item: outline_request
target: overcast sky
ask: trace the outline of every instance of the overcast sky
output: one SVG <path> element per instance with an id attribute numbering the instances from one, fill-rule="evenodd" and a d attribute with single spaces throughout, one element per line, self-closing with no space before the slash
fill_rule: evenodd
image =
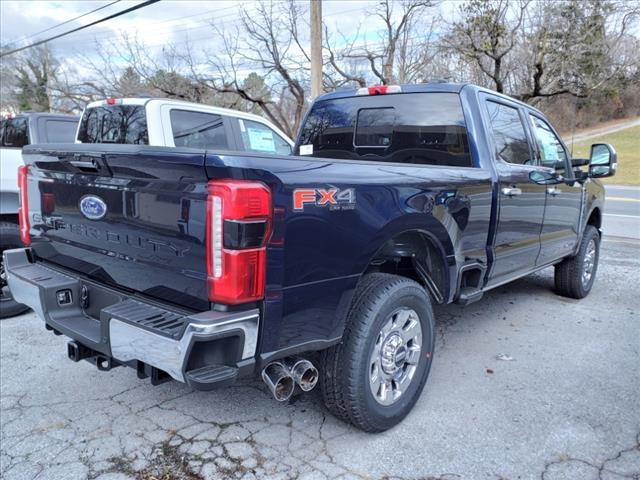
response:
<path id="1" fill-rule="evenodd" d="M 211 29 L 209 23 L 212 19 L 229 24 L 237 22 L 239 17 L 239 2 L 226 0 L 205 1 L 173 0 L 162 0 L 160 2 L 54 41 L 50 45 L 57 54 L 63 55 L 92 48 L 96 40 L 118 39 L 122 32 L 136 34 L 149 45 L 161 46 L 171 42 L 184 42 L 187 37 L 196 44 L 210 42 Z M 107 4 L 114 0 L 86 1 L 26 1 L 0 0 L 0 41 L 3 46 L 16 47 L 72 29 L 134 5 L 139 2 L 120 1 L 109 7 L 37 36 L 38 32 Z M 332 30 L 338 29 L 345 34 L 354 34 L 359 25 L 363 25 L 367 35 L 375 36 L 381 24 L 367 17 L 377 2 L 373 0 L 323 0 L 323 18 Z M 254 1 L 244 1 L 245 7 L 250 10 L 254 6 Z M 302 0 L 306 5 L 309 0 Z"/>

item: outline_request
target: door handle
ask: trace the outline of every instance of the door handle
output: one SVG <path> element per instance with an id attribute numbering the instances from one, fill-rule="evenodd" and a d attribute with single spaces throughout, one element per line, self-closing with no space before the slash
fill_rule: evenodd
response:
<path id="1" fill-rule="evenodd" d="M 502 195 L 506 195 L 510 197 L 515 196 L 521 195 L 523 191 L 519 188 L 513 187 L 506 187 L 501 189 Z"/>
<path id="2" fill-rule="evenodd" d="M 551 187 L 547 189 L 547 193 L 553 196 L 556 196 L 562 193 L 562 190 L 558 188 L 554 187 Z"/>
<path id="3" fill-rule="evenodd" d="M 98 165 L 96 161 L 94 160 L 87 161 L 77 160 L 73 160 L 68 163 L 77 168 L 82 169 L 97 171 L 98 169 Z"/>

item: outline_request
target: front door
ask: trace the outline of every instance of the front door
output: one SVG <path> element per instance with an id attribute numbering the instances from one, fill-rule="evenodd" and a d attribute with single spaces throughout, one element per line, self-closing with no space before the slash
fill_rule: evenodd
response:
<path id="1" fill-rule="evenodd" d="M 495 154 L 494 160 L 499 179 L 498 219 L 493 248 L 494 261 L 488 284 L 490 286 L 507 281 L 531 270 L 535 267 L 540 248 L 540 234 L 542 226 L 545 205 L 546 187 L 532 182 L 529 177 L 530 172 L 540 169 L 524 124 L 524 113 L 518 105 L 502 99 L 488 96 L 485 102 Z"/>
<path id="2" fill-rule="evenodd" d="M 566 181 L 558 184 L 546 186 L 547 195 L 543 225 L 540 238 L 541 248 L 537 264 L 543 265 L 564 257 L 570 254 L 574 249 L 578 240 L 579 222 L 583 192 L 583 184 L 573 180 L 573 174 L 570 163 L 570 159 L 563 144 L 549 123 L 537 114 L 529 114 L 533 133 L 541 165 L 550 169 L 554 169 L 557 174 L 564 177 Z"/>

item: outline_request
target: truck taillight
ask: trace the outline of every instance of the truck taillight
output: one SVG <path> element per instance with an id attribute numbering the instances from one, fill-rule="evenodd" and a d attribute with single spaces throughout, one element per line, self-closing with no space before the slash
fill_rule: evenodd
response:
<path id="1" fill-rule="evenodd" d="M 237 180 L 211 180 L 208 185 L 207 216 L 207 258 L 208 292 L 209 300 L 216 303 L 237 304 L 263 299 L 264 294 L 266 263 L 266 246 L 271 230 L 272 216 L 271 193 L 268 187 L 260 182 Z"/>
<path id="2" fill-rule="evenodd" d="M 18 167 L 18 181 L 20 205 L 18 209 L 18 215 L 21 239 L 24 245 L 27 246 L 31 245 L 29 215 L 27 192 L 27 187 L 28 167 L 24 165 Z"/>

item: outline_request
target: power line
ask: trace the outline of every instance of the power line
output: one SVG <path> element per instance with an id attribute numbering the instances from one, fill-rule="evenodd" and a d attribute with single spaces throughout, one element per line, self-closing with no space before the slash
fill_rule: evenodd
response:
<path id="1" fill-rule="evenodd" d="M 107 4 L 75 17 L 40 31 L 33 34 L 29 35 L 10 43 L 17 43 L 37 36 L 48 31 L 52 30 L 74 21 L 96 12 L 106 8 L 114 4 L 119 2 L 121 0 L 116 0 Z"/>
<path id="2" fill-rule="evenodd" d="M 68 31 L 23 47 L 1 53 L 0 58 L 40 45 L 59 38 L 87 28 L 92 26 L 123 15 L 158 2 L 160 0 L 147 0 L 147 1 L 124 10 L 87 24 Z"/>
<path id="3" fill-rule="evenodd" d="M 206 19 L 193 22 L 181 22 L 159 29 L 155 29 L 153 33 L 145 35 L 145 38 L 154 37 L 165 37 L 169 34 L 195 30 L 205 28 L 211 28 L 210 19 Z M 105 32 L 97 34 L 85 33 L 68 40 L 74 40 L 80 38 L 90 38 L 96 40 L 106 40 L 112 38 L 120 37 L 120 34 L 112 32 Z M 230 18 L 237 20 L 241 18 L 236 14 L 232 13 L 219 16 L 216 17 L 216 21 L 225 18 Z M 189 17 L 180 17 L 155 23 L 154 25 L 158 25 L 166 22 L 179 20 Z M 172 27 L 181 26 L 184 25 L 191 25 L 187 27 L 179 29 L 175 29 Z M 226 9 L 218 9 L 219 12 Z M 225 22 L 226 26 L 230 22 Z M 202 26 L 198 24 L 203 23 Z"/>
<path id="4" fill-rule="evenodd" d="M 152 38 L 161 38 L 164 40 L 159 43 L 150 43 L 149 46 L 153 46 L 166 43 L 165 38 L 167 35 L 185 32 L 190 32 L 207 28 L 211 28 L 211 19 L 205 19 L 192 22 L 187 21 L 179 22 L 177 21 L 194 17 L 207 15 L 211 10 L 203 12 L 186 16 L 180 16 L 154 23 L 154 25 L 164 24 L 170 22 L 178 22 L 176 23 L 156 30 L 152 33 L 145 35 L 145 39 Z M 119 37 L 119 34 L 114 32 L 106 32 L 97 34 L 86 33 L 77 35 L 67 41 L 74 41 L 78 39 L 107 40 Z M 215 17 L 216 22 L 222 19 L 230 19 L 225 21 L 225 26 L 236 24 L 242 18 L 236 12 L 228 14 L 220 15 Z M 358 7 L 323 15 L 323 19 L 356 12 L 362 12 L 362 8 Z M 219 12 L 239 8 L 236 6 L 213 10 Z M 211 36 L 194 38 L 193 40 L 211 39 Z M 184 44 L 184 41 L 178 41 L 171 44 Z M 173 27 L 179 27 L 183 25 L 187 27 L 176 29 Z M 255 10 L 247 12 L 250 13 L 255 12 Z M 65 40 L 61 41 L 64 45 Z"/>

